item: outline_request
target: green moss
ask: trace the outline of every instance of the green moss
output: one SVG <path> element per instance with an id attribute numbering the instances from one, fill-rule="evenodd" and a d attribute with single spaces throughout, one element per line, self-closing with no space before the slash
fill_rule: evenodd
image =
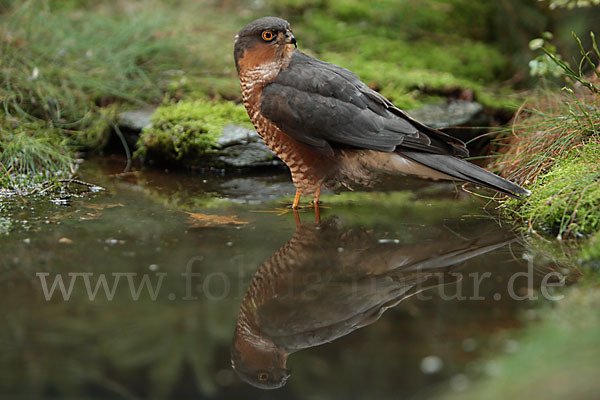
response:
<path id="1" fill-rule="evenodd" d="M 417 38 L 441 34 L 456 37 L 472 37 L 480 39 L 488 39 L 493 28 L 490 24 L 490 19 L 501 9 L 496 2 L 482 2 L 474 3 L 468 0 L 425 0 L 417 2 L 402 0 L 384 0 L 376 2 L 366 2 L 358 0 L 337 0 L 333 1 L 313 0 L 309 1 L 287 0 L 271 1 L 272 7 L 281 14 L 287 17 L 297 19 L 303 19 L 308 22 L 313 19 L 318 28 L 331 31 L 346 26 L 356 26 L 357 29 L 368 28 L 379 33 L 386 32 L 387 37 Z M 326 17 L 337 21 L 334 25 L 324 25 L 318 20 L 312 18 Z"/>
<path id="2" fill-rule="evenodd" d="M 563 159 L 554 164 L 549 171 L 539 176 L 531 188 L 532 194 L 524 203 L 513 199 L 507 202 L 509 208 L 515 210 L 516 215 L 529 222 L 529 226 L 542 228 L 555 235 L 562 237 L 568 233 L 572 235 L 593 233 L 600 230 L 600 215 L 598 211 L 600 207 L 600 166 L 598 162 L 600 155 L 600 144 L 595 142 L 589 142 L 581 148 L 575 148 Z"/>
<path id="3" fill-rule="evenodd" d="M 182 101 L 175 103 L 168 103 L 159 107 L 151 118 L 152 125 L 143 130 L 138 143 L 137 157 L 153 157 L 168 161 L 174 161 L 189 164 L 200 163 L 203 156 L 214 153 L 218 147 L 217 142 L 225 125 L 232 123 L 250 125 L 249 119 L 246 111 L 243 106 L 232 102 L 223 102 L 219 103 L 203 100 L 196 101 Z"/>

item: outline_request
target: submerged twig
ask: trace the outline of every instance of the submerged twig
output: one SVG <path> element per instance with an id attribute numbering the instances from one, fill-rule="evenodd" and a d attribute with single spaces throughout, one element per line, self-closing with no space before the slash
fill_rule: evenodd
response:
<path id="1" fill-rule="evenodd" d="M 77 179 L 59 179 L 58 182 L 61 183 L 73 183 L 88 187 L 90 189 L 102 190 L 106 190 L 106 189 L 100 186 L 82 181 Z"/>

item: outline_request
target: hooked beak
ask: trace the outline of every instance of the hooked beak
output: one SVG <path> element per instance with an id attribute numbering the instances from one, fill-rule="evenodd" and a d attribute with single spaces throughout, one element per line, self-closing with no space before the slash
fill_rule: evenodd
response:
<path id="1" fill-rule="evenodd" d="M 282 382 L 285 386 L 285 384 L 290 377 L 291 375 L 291 369 L 285 368 L 284 370 L 284 374 Z"/>
<path id="2" fill-rule="evenodd" d="M 287 31 L 286 32 L 286 39 L 285 43 L 288 44 L 293 44 L 297 49 L 297 44 L 296 39 L 292 32 L 289 30 Z"/>

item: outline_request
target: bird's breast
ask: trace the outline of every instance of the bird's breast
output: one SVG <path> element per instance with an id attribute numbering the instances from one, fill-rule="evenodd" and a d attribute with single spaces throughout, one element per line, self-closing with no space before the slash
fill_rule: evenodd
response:
<path id="1" fill-rule="evenodd" d="M 305 194 L 314 194 L 325 178 L 327 172 L 334 167 L 335 159 L 318 153 L 289 136 L 263 115 L 261 110 L 262 92 L 263 87 L 274 79 L 267 67 L 240 74 L 240 81 L 242 93 L 242 99 L 251 120 L 261 138 L 265 143 L 290 169 L 295 186 Z"/>

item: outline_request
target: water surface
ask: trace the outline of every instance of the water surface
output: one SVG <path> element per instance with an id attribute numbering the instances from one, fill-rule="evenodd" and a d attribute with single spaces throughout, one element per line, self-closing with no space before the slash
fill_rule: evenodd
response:
<path id="1" fill-rule="evenodd" d="M 528 283 L 525 275 L 511 280 L 515 273 L 528 273 L 525 251 L 508 226 L 500 226 L 486 200 L 455 191 L 450 185 L 404 179 L 392 184 L 411 191 L 389 191 L 325 197 L 318 224 L 313 210 L 305 207 L 296 217 L 285 207 L 294 192 L 286 172 L 249 175 L 212 173 L 198 174 L 154 170 L 118 175 L 121 160 L 86 161 L 81 177 L 107 189 L 58 202 L 12 197 L 2 202 L 15 221 L 11 233 L 1 239 L 0 269 L 1 313 L 0 393 L 11 398 L 341 398 L 432 398 L 444 390 L 462 390 L 470 383 L 463 373 L 486 353 L 506 345 L 494 342 L 497 332 L 518 327 L 523 312 L 537 305 L 535 301 L 510 298 L 528 293 L 527 284 L 539 285 L 539 273 Z M 284 386 L 271 392 L 258 389 L 245 382 L 260 386 Z"/>

